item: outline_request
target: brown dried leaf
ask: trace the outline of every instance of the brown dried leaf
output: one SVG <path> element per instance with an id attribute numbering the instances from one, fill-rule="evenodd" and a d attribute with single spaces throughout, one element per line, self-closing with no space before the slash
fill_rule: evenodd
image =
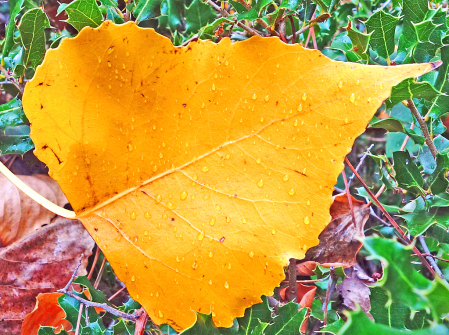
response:
<path id="1" fill-rule="evenodd" d="M 370 290 L 361 279 L 359 279 L 353 271 L 353 275 L 346 277 L 343 282 L 337 285 L 337 290 L 339 294 L 343 297 L 343 302 L 348 308 L 352 310 L 356 310 L 357 308 L 356 304 L 360 306 L 361 308 L 373 322 L 374 320 L 369 311 L 371 309 L 370 302 Z"/>
<path id="2" fill-rule="evenodd" d="M 40 229 L 35 233 L 19 240 L 7 247 L 0 249 L 0 296 L 0 334 L 19 334 L 22 322 L 26 315 L 32 311 L 36 303 L 36 296 L 40 293 L 53 292 L 64 287 L 71 277 L 81 254 L 85 255 L 77 275 L 84 275 L 88 258 L 94 245 L 93 241 L 87 232 L 79 222 L 62 219 Z"/>
<path id="3" fill-rule="evenodd" d="M 69 321 L 65 320 L 65 311 L 59 306 L 58 299 L 62 294 L 60 293 L 46 293 L 44 294 L 38 294 L 36 305 L 32 312 L 26 316 L 22 324 L 21 335 L 37 335 L 40 326 L 48 326 L 55 327 L 55 333 L 58 333 L 63 327 L 70 334 L 75 333 L 70 330 L 72 327 Z"/>
<path id="4" fill-rule="evenodd" d="M 352 222 L 352 218 L 348 199 L 346 194 L 345 193 L 334 196 L 334 201 L 330 209 L 332 220 L 318 237 L 320 241 L 318 245 L 308 250 L 304 261 L 314 261 L 325 267 L 336 266 L 341 266 L 347 268 L 356 264 L 356 256 L 362 245 L 358 238 L 364 237 L 364 226 L 369 217 L 369 207 L 363 202 L 356 199 L 351 196 L 356 226 Z"/>
<path id="5" fill-rule="evenodd" d="M 41 206 L 21 191 L 4 176 L 0 174 L 0 245 L 6 246 L 17 240 L 33 233 L 44 224 L 49 224 L 54 214 Z M 56 182 L 46 175 L 35 175 L 31 176 L 17 176 L 23 181 L 32 188 L 46 198 L 60 206 L 64 206 L 68 201 Z"/>

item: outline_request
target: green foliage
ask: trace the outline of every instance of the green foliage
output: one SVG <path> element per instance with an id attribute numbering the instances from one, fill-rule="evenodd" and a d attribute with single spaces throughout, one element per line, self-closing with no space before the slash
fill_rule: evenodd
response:
<path id="1" fill-rule="evenodd" d="M 243 5 L 241 1 L 213 2 L 220 10 L 213 7 L 211 2 L 200 0 L 130 0 L 125 3 L 114 0 L 76 0 L 59 6 L 58 12 L 68 14 L 67 24 L 61 23 L 63 28 L 54 25 L 61 17 L 47 17 L 47 1 L 38 4 L 30 0 L 11 0 L 6 4 L 0 4 L 0 11 L 9 18 L 2 43 L 1 64 L 4 68 L 0 112 L 0 155 L 23 154 L 32 149 L 28 121 L 22 112 L 21 91 L 45 56 L 47 49 L 56 47 L 64 38 L 73 36 L 84 27 L 98 27 L 105 19 L 120 24 L 131 19 L 143 27 L 151 27 L 177 45 L 186 44 L 189 39 L 208 39 L 218 43 L 223 37 L 238 41 L 252 37 L 243 27 L 257 30 L 263 36 L 270 36 L 273 30 L 287 43 L 300 43 L 311 49 L 315 45 L 326 55 L 336 60 L 386 66 L 435 61 L 435 70 L 417 79 L 407 79 L 393 88 L 390 96 L 370 124 L 370 128 L 356 142 L 350 159 L 356 161 L 371 143 L 376 144 L 359 172 L 374 192 L 384 187 L 378 201 L 412 237 L 423 236 L 432 255 L 449 260 L 449 196 L 448 191 L 449 143 L 443 122 L 449 111 L 449 45 L 447 1 L 401 0 L 383 1 L 353 0 L 341 2 L 337 0 L 254 0 Z M 383 237 L 367 238 L 358 257 L 384 276 L 370 287 L 370 296 L 372 321 L 360 310 L 343 315 L 341 299 L 334 293 L 327 308 L 327 326 L 318 331 L 330 334 L 448 334 L 447 324 L 443 319 L 448 312 L 448 285 L 440 279 L 432 281 L 421 265 L 411 263 L 418 261 L 409 248 L 392 239 L 395 235 L 393 228 L 372 217 L 365 229 L 365 235 L 376 234 Z M 214 326 L 211 315 L 198 314 L 198 322 L 182 334 L 298 334 L 307 312 L 292 301 L 272 311 L 264 297 L 263 302 L 247 309 L 244 316 L 235 320 L 233 328 L 225 329 Z M 91 307 L 81 313 L 79 334 L 99 334 L 130 335 L 136 332 L 136 324 L 107 313 L 98 313 Z M 130 298 L 116 305 L 108 301 L 106 295 L 94 287 L 86 277 L 79 277 L 74 281 L 84 289 L 84 293 L 71 292 L 83 298 L 108 305 L 127 313 L 133 313 L 142 306 Z M 316 283 L 318 289 L 307 321 L 316 326 L 315 332 L 324 319 L 323 303 L 330 283 L 329 279 Z M 435 158 L 425 142 L 425 135 L 416 119 L 402 101 L 411 99 L 425 121 L 438 153 Z M 59 302 L 71 324 L 76 326 L 80 308 L 79 301 L 68 296 L 61 296 Z M 110 285 L 116 282 L 116 277 L 106 261 L 102 279 Z M 373 200 L 355 180 L 350 190 L 362 199 Z M 449 278 L 449 263 L 435 259 L 445 277 Z M 323 279 L 330 270 L 317 269 L 311 279 Z M 54 334 L 53 327 L 41 327 L 39 335 Z M 161 326 L 163 334 L 177 334 L 170 327 Z M 157 333 L 148 321 L 146 332 Z M 372 209 L 385 221 L 375 205 Z M 306 334 L 312 334 L 310 323 Z M 104 260 L 100 254 L 98 265 Z M 342 181 L 337 187 L 345 188 Z M 423 251 L 421 243 L 415 245 Z M 292 36 L 302 28 L 302 33 Z"/>

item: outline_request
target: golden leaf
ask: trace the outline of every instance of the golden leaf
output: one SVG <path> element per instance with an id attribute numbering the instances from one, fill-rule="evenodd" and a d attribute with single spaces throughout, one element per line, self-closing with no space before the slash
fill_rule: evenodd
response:
<path id="1" fill-rule="evenodd" d="M 307 50 L 298 45 L 286 45 L 276 38 L 254 37 L 246 41 L 233 43 L 227 38 L 217 44 L 207 41 L 198 41 L 186 47 L 174 47 L 169 40 L 148 29 L 142 29 L 131 23 L 119 26 L 106 22 L 97 29 L 85 28 L 76 38 L 63 40 L 58 50 L 49 50 L 43 64 L 25 88 L 24 109 L 32 124 L 32 136 L 38 157 L 47 164 L 83 223 L 105 253 L 119 278 L 125 282 L 131 295 L 144 306 L 152 320 L 158 323 L 169 323 L 177 329 L 186 328 L 195 322 L 195 311 L 212 314 L 216 326 L 231 326 L 234 318 L 243 315 L 245 308 L 260 301 L 261 294 L 269 295 L 283 278 L 283 268 L 291 257 L 302 259 L 306 250 L 318 243 L 318 235 L 330 220 L 329 210 L 333 186 L 343 166 L 343 159 L 376 110 L 389 95 L 391 86 L 408 77 L 417 76 L 431 70 L 432 64 L 385 67 L 368 66 L 331 61 L 318 51 Z"/>

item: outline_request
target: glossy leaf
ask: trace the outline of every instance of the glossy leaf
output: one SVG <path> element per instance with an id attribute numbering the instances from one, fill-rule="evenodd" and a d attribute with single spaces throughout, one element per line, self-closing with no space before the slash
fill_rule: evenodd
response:
<path id="1" fill-rule="evenodd" d="M 365 23 L 368 32 L 371 36 L 369 43 L 372 48 L 382 57 L 386 59 L 394 52 L 395 44 L 394 37 L 396 25 L 397 25 L 399 18 L 393 16 L 385 12 L 381 9 L 373 14 L 369 18 Z"/>
<path id="2" fill-rule="evenodd" d="M 381 128 L 386 130 L 390 132 L 399 132 L 403 133 L 407 135 L 417 144 L 422 145 L 425 143 L 425 139 L 423 136 L 419 135 L 412 129 L 407 129 L 400 120 L 393 118 L 385 118 L 387 119 L 376 120 L 372 123 L 370 125 L 371 128 Z"/>
<path id="3" fill-rule="evenodd" d="M 423 194 L 423 179 L 418 168 L 408 152 L 409 151 L 397 151 L 393 153 L 394 167 L 396 174 L 395 178 L 398 183 L 398 186 L 402 188 L 413 192 L 416 194 Z"/>
<path id="4" fill-rule="evenodd" d="M 437 194 L 446 192 L 449 185 L 449 183 L 446 177 L 446 173 L 449 169 L 449 158 L 447 154 L 442 154 L 438 153 L 436 156 L 436 166 L 435 171 L 431 174 L 427 180 L 427 184 L 429 185 L 433 194 Z"/>
<path id="5" fill-rule="evenodd" d="M 160 0 L 139 0 L 134 10 L 133 9 L 133 14 L 136 18 L 136 22 L 138 23 L 143 21 L 149 19 L 156 17 L 159 13 L 160 9 Z"/>
<path id="6" fill-rule="evenodd" d="M 61 4 L 58 10 L 58 14 L 63 10 L 65 10 L 68 16 L 67 22 L 71 24 L 73 27 L 79 31 L 85 27 L 92 27 L 94 28 L 99 26 L 103 20 L 103 16 L 100 9 L 95 0 L 76 0 L 68 4 Z"/>
<path id="7" fill-rule="evenodd" d="M 264 335 L 301 335 L 300 329 L 304 320 L 307 309 L 303 308 L 298 312 L 299 305 L 293 302 L 288 303 L 279 307 L 277 312 L 277 316 L 273 320 L 273 321 L 265 330 Z"/>
<path id="8" fill-rule="evenodd" d="M 392 92 L 390 98 L 386 100 L 385 104 L 387 109 L 391 109 L 394 105 L 404 100 L 415 98 L 421 99 L 422 98 L 430 101 L 437 97 L 439 92 L 428 82 L 417 82 L 413 79 L 407 79 L 392 88 Z"/>
<path id="9" fill-rule="evenodd" d="M 186 8 L 186 17 L 185 15 L 186 23 L 186 33 L 196 32 L 200 30 L 200 28 L 206 25 L 211 22 L 215 19 L 217 15 L 214 11 L 210 5 L 206 4 L 201 0 L 193 0 L 189 7 Z"/>
<path id="10" fill-rule="evenodd" d="M 24 114 L 22 108 L 22 103 L 18 98 L 14 98 L 8 102 L 4 104 L 0 105 L 0 130 L 4 132 L 7 127 L 12 127 L 24 124 L 27 120 Z"/>
<path id="11" fill-rule="evenodd" d="M 246 308 L 258 302 L 262 294 L 269 295 L 284 277 L 283 268 L 290 258 L 303 258 L 307 249 L 318 243 L 318 235 L 328 222 L 333 186 L 341 171 L 343 158 L 394 85 L 405 78 L 419 75 L 432 69 L 431 63 L 402 67 L 376 67 L 330 61 L 318 51 L 305 50 L 301 45 L 287 45 L 278 39 L 255 37 L 236 44 L 225 38 L 218 45 L 208 41 L 199 41 L 177 49 L 165 38 L 148 29 L 142 29 L 131 23 L 118 26 L 108 21 L 98 29 L 85 29 L 73 40 L 65 40 L 57 50 L 50 53 L 25 88 L 24 109 L 33 126 L 32 137 L 36 144 L 36 155 L 50 167 L 52 177 L 58 181 L 73 207 L 112 265 L 118 277 L 125 282 L 131 295 L 143 305 L 154 322 L 171 324 L 178 329 L 187 328 L 195 322 L 195 311 L 213 313 L 216 326 L 230 326 L 236 316 L 242 316 Z M 260 56 L 269 54 L 271 58 L 262 62 Z M 326 133 L 326 143 L 322 142 L 322 133 Z"/>
<path id="12" fill-rule="evenodd" d="M 23 6 L 24 0 L 10 0 L 9 3 L 10 13 L 8 23 L 5 28 L 5 37 L 3 43 L 2 53 L 3 59 L 8 57 L 9 53 L 14 45 L 14 32 L 16 27 L 15 25 L 15 21 Z"/>
<path id="13" fill-rule="evenodd" d="M 22 18 L 18 29 L 20 30 L 21 42 L 25 50 L 22 61 L 24 65 L 22 66 L 36 68 L 42 61 L 46 51 L 45 29 L 51 27 L 47 16 L 41 8 L 37 8 L 26 12 Z"/>

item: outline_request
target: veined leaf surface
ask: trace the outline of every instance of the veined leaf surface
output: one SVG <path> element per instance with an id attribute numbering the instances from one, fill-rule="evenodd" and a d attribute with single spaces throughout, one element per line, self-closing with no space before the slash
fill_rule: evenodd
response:
<path id="1" fill-rule="evenodd" d="M 235 317 L 243 315 L 245 308 L 259 302 L 261 294 L 270 295 L 283 278 L 283 268 L 291 257 L 303 258 L 307 249 L 317 244 L 319 234 L 329 221 L 333 186 L 343 166 L 343 159 L 393 86 L 405 78 L 417 76 L 432 69 L 431 63 L 387 68 L 331 61 L 319 52 L 284 44 L 279 39 L 254 37 L 244 42 L 233 43 L 225 38 L 218 44 L 207 41 L 198 41 L 186 47 L 174 47 L 169 40 L 148 29 L 142 29 L 131 23 L 119 26 L 106 21 L 98 29 L 86 28 L 74 39 L 64 39 L 58 49 L 49 51 L 33 80 L 27 84 L 24 99 L 24 110 L 32 125 L 32 136 L 38 157 L 47 164 L 83 223 L 100 246 L 132 296 L 141 303 L 156 323 L 169 323 L 177 329 L 187 328 L 195 322 L 195 311 L 213 315 L 215 325 L 229 327 Z"/>

